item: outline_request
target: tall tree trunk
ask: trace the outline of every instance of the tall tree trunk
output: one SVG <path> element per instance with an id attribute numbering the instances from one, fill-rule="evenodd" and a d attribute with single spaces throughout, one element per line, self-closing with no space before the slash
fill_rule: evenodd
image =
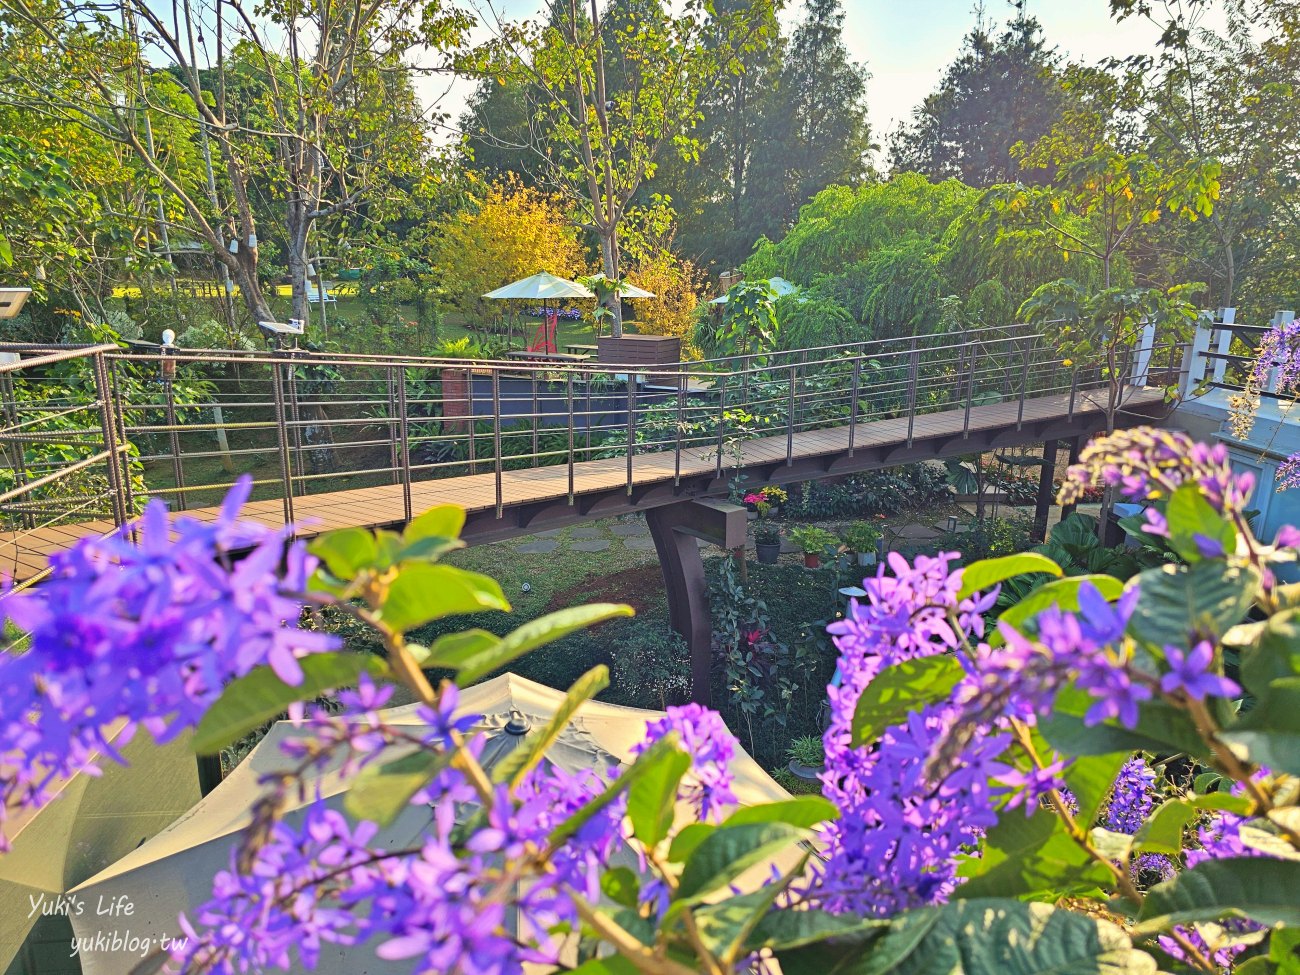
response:
<path id="1" fill-rule="evenodd" d="M 600 243 L 604 273 L 611 283 L 619 281 L 619 257 L 616 228 L 611 226 L 607 232 L 601 232 Z M 606 302 L 605 306 L 610 313 L 610 336 L 618 339 L 623 333 L 623 326 L 621 310 L 621 299 L 615 290 L 606 298 L 601 300 Z"/>

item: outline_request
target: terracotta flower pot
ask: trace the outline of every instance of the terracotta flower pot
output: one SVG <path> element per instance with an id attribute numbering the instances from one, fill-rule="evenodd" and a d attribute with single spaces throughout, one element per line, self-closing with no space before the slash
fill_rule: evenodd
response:
<path id="1" fill-rule="evenodd" d="M 820 568 L 820 555 L 817 553 L 804 553 L 804 561 L 805 567 L 812 569 Z"/>

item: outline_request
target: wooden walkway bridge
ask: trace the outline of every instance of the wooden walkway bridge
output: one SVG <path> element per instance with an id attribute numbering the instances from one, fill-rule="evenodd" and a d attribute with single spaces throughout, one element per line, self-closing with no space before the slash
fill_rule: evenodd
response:
<path id="1" fill-rule="evenodd" d="M 469 361 L 286 352 L 245 354 L 204 351 L 123 352 L 115 347 L 63 348 L 1 347 L 22 357 L 0 365 L 1 444 L 8 481 L 0 480 L 0 573 L 21 584 L 40 580 L 50 556 L 86 536 L 121 531 L 148 497 L 161 497 L 199 519 L 211 518 L 236 469 L 253 472 L 256 492 L 244 514 L 274 527 L 292 523 L 302 535 L 344 527 L 398 527 L 433 504 L 454 503 L 466 508 L 468 543 L 496 540 L 633 511 L 645 511 L 664 567 L 675 624 L 707 657 L 707 617 L 697 545 L 691 535 L 732 547 L 744 543 L 744 515 L 699 503 L 726 497 L 735 484 L 791 483 L 1023 444 L 1081 440 L 1105 427 L 1108 397 L 1117 395 L 1117 423 L 1145 422 L 1165 413 L 1164 387 L 1176 383 L 1184 348 L 1148 343 L 1130 356 L 1125 383 L 1113 390 L 1096 374 L 1066 368 L 1041 335 L 1021 327 L 661 366 Z"/>

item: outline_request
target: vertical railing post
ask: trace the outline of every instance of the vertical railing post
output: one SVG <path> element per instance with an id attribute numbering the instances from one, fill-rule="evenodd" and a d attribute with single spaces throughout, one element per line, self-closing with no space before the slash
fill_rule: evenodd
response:
<path id="1" fill-rule="evenodd" d="M 0 373 L 0 410 L 2 410 L 5 423 L 16 430 L 19 422 L 16 394 L 11 373 Z M 28 481 L 25 463 L 25 441 L 15 435 L 12 439 L 7 439 L 4 453 L 8 455 L 12 450 L 15 487 L 23 487 Z M 29 528 L 34 527 L 36 521 L 33 512 L 20 509 L 18 519 L 23 526 Z M 0 364 L 19 361 L 20 357 L 17 353 L 0 353 Z"/>
<path id="2" fill-rule="evenodd" d="M 853 361 L 848 443 L 848 456 L 853 458 L 855 450 L 856 422 L 859 410 L 859 405 L 861 370 L 862 359 L 860 355 L 856 355 Z"/>
<path id="3" fill-rule="evenodd" d="M 286 422 L 286 406 L 284 374 L 285 365 L 277 363 L 272 370 L 275 417 L 281 472 L 283 512 L 286 526 L 294 521 L 292 466 L 288 433 Z"/>
<path id="4" fill-rule="evenodd" d="M 166 361 L 170 351 L 164 346 L 161 350 L 161 378 L 165 401 L 165 414 L 174 480 L 176 489 L 175 500 L 176 510 L 186 510 L 185 488 L 177 414 L 175 403 L 174 382 L 175 364 Z"/>
<path id="5" fill-rule="evenodd" d="M 474 370 L 472 366 L 466 370 L 467 381 L 466 386 L 466 399 L 468 419 L 467 423 L 468 431 L 468 455 L 469 474 L 474 475 L 476 471 L 476 426 L 474 400 Z"/>
<path id="6" fill-rule="evenodd" d="M 533 467 L 537 466 L 537 455 L 539 451 L 539 434 L 541 419 L 538 391 L 537 368 L 530 368 L 531 384 L 532 441 Z"/>
<path id="7" fill-rule="evenodd" d="M 108 363 L 109 382 L 115 405 L 115 410 L 118 422 L 119 440 L 123 446 L 131 443 L 126 419 L 127 409 L 123 401 L 121 385 L 118 380 L 118 366 L 116 360 Z M 134 489 L 129 465 L 124 461 L 122 465 L 123 475 L 122 482 L 128 517 L 134 516 L 136 510 L 134 496 Z"/>
<path id="8" fill-rule="evenodd" d="M 977 344 L 968 337 L 969 356 L 967 390 L 967 394 L 964 412 L 963 431 L 963 439 L 968 438 L 970 422 L 976 378 Z"/>
<path id="9" fill-rule="evenodd" d="M 575 431 L 573 385 L 573 371 L 571 367 L 566 373 L 566 404 L 568 443 L 567 466 L 567 482 L 568 504 L 572 506 L 575 502 Z"/>
<path id="10" fill-rule="evenodd" d="M 795 418 L 796 404 L 795 400 L 796 372 L 797 367 L 793 362 L 789 368 L 789 377 L 786 458 L 787 466 L 793 466 L 793 453 L 795 426 Z"/>
<path id="11" fill-rule="evenodd" d="M 1032 339 L 1024 339 L 1024 356 L 1020 386 L 1016 427 L 1017 431 L 1022 430 L 1025 405 L 1027 394 L 1031 364 L 1031 356 Z"/>
<path id="12" fill-rule="evenodd" d="M 122 458 L 117 440 L 117 421 L 104 352 L 96 352 L 93 357 L 93 369 L 97 398 L 100 403 L 100 416 L 104 447 L 107 452 L 107 476 L 115 526 L 120 528 L 126 524 L 128 516 L 123 478 Z"/>
<path id="13" fill-rule="evenodd" d="M 908 425 L 907 430 L 907 448 L 912 448 L 914 431 L 917 403 L 917 386 L 919 379 L 919 354 L 917 337 L 913 334 L 910 344 L 908 364 L 908 383 L 907 406 Z"/>
<path id="14" fill-rule="evenodd" d="M 307 484 L 303 479 L 307 468 L 303 461 L 302 436 L 301 418 L 296 368 L 291 364 L 286 366 L 289 413 L 294 450 L 293 456 L 295 461 L 296 475 L 305 494 L 307 492 Z M 289 353 L 291 359 L 293 353 Z"/>
<path id="15" fill-rule="evenodd" d="M 399 468 L 398 417 L 396 367 L 390 367 L 386 370 L 387 404 L 389 421 L 388 425 L 390 452 L 390 464 L 392 483 L 396 484 L 400 482 L 401 474 Z"/>
<path id="16" fill-rule="evenodd" d="M 688 373 L 684 374 L 679 372 L 677 386 L 678 397 L 674 463 L 674 487 L 680 486 L 681 476 L 681 459 L 683 443 L 685 420 L 685 405 L 687 396 L 688 378 Z M 679 363 L 679 370 L 684 367 Z"/>
<path id="17" fill-rule="evenodd" d="M 726 402 L 726 390 L 727 374 L 725 373 L 720 377 L 721 383 L 719 390 L 719 401 L 717 421 L 717 436 L 716 467 L 715 476 L 721 479 L 723 466 L 722 460 L 724 447 Z"/>
<path id="18" fill-rule="evenodd" d="M 503 515 L 503 469 L 501 428 L 500 373 L 498 367 L 491 367 L 491 384 L 493 423 L 494 463 L 494 483 L 496 518 L 501 519 Z"/>
<path id="19" fill-rule="evenodd" d="M 409 423 L 407 401 L 407 367 L 400 366 L 396 380 L 397 390 L 397 410 L 399 434 L 400 463 L 405 517 L 408 523 L 412 520 L 413 514 L 412 489 L 412 478 L 410 458 L 411 452 L 409 433 Z"/>
<path id="20" fill-rule="evenodd" d="M 626 461 L 626 490 L 629 497 L 633 492 L 633 458 L 635 451 L 635 420 L 636 398 L 636 382 L 635 375 L 630 368 L 627 375 L 626 434 L 627 438 Z"/>

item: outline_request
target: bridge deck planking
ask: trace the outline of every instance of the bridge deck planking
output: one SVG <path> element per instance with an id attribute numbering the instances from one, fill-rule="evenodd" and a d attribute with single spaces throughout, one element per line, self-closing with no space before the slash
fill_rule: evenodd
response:
<path id="1" fill-rule="evenodd" d="M 374 527 L 401 523 L 406 518 L 401 483 L 294 497 L 294 516 L 303 536 L 343 527 Z M 1037 424 L 1069 416 L 1069 396 L 1057 395 L 1027 399 L 1022 406 L 1018 401 L 972 406 L 967 423 L 965 408 L 917 415 L 912 420 L 912 437 L 917 440 L 1015 427 L 1019 418 L 1024 424 Z M 19 583 L 44 571 L 49 555 L 70 548 L 79 538 L 112 533 L 113 522 L 98 520 L 10 533 L 0 541 L 0 571 Z M 437 504 L 458 504 L 472 514 L 493 509 L 497 503 L 495 471 L 411 483 L 412 512 L 418 513 Z M 501 500 L 504 507 L 568 498 L 570 469 L 563 463 L 552 466 L 501 472 Z M 627 484 L 627 458 L 622 456 L 573 464 L 574 494 L 608 491 Z M 848 425 L 794 433 L 792 460 L 809 459 L 848 450 Z M 854 448 L 863 450 L 904 444 L 909 436 L 907 416 L 858 424 L 854 434 Z M 633 484 L 647 486 L 672 480 L 678 471 L 675 450 L 668 449 L 633 456 Z M 787 431 L 743 443 L 741 467 L 784 462 L 791 445 Z M 717 468 L 716 447 L 682 449 L 679 472 L 685 477 L 708 474 Z M 283 502 L 278 499 L 252 501 L 242 510 L 245 517 L 276 528 L 283 526 Z M 1131 389 L 1125 397 L 1125 408 L 1149 408 L 1164 401 L 1162 389 Z M 1074 414 L 1097 413 L 1104 408 L 1095 394 L 1079 393 L 1076 398 Z M 217 507 L 191 509 L 186 514 L 204 521 L 217 517 Z M 723 468 L 737 464 L 735 456 L 724 453 Z M 490 459 L 478 462 L 490 469 Z"/>

